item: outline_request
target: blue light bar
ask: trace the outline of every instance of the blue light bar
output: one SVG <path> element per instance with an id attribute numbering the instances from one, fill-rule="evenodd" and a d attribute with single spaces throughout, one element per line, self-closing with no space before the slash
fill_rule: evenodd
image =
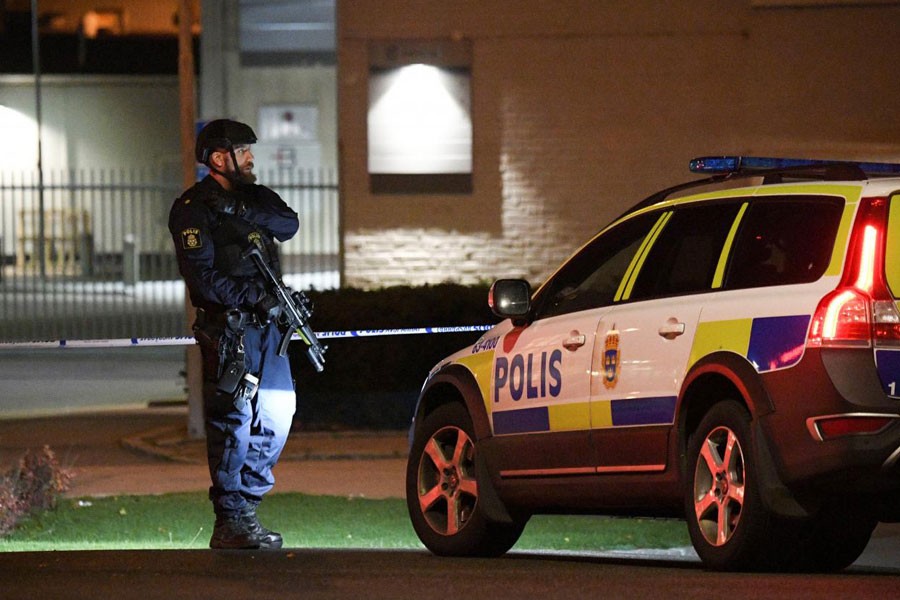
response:
<path id="1" fill-rule="evenodd" d="M 694 173 L 723 174 L 741 172 L 763 171 L 794 168 L 827 166 L 832 165 L 855 165 L 865 173 L 881 175 L 900 175 L 900 164 L 808 159 L 780 158 L 741 156 L 713 156 L 696 158 L 690 161 L 689 170 Z"/>

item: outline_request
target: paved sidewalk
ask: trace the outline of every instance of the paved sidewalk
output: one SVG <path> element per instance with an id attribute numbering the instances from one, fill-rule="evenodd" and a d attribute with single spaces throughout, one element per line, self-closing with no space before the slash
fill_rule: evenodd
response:
<path id="1" fill-rule="evenodd" d="M 406 432 L 388 431 L 363 431 L 307 432 L 300 430 L 291 433 L 279 461 L 342 460 L 362 460 L 405 459 L 407 455 Z M 122 438 L 122 444 L 127 448 L 169 461 L 191 464 L 206 464 L 205 441 L 201 439 L 189 439 L 186 424 L 157 428 Z"/>
<path id="2" fill-rule="evenodd" d="M 46 444 L 54 451 L 62 464 L 74 473 L 72 488 L 67 495 L 71 497 L 135 494 L 154 494 L 207 490 L 209 485 L 204 441 L 188 438 L 186 407 L 166 407 L 0 420 L 0 471 L 5 471 L 29 449 L 39 449 Z M 276 486 L 273 492 L 297 492 L 374 498 L 403 497 L 406 465 L 406 431 L 372 431 L 308 432 L 301 430 L 291 433 L 275 472 Z"/>
<path id="3" fill-rule="evenodd" d="M 403 497 L 407 450 L 406 432 L 353 431 L 333 432 L 305 432 L 301 430 L 290 434 L 275 471 L 276 485 L 273 492 L 301 492 L 309 494 L 375 498 Z M 138 476 L 139 480 L 153 479 L 154 483 L 147 493 L 163 493 L 197 488 L 205 490 L 209 486 L 204 440 L 189 439 L 186 424 L 149 430 L 122 439 L 122 445 L 126 448 L 155 457 L 167 464 L 144 467 L 148 472 Z M 121 472 L 104 473 L 103 469 L 82 470 L 82 481 L 72 492 L 89 489 L 96 495 L 107 490 L 124 488 Z M 108 475 L 113 475 L 108 488 L 105 481 Z M 162 480 L 155 478 L 164 473 Z"/>

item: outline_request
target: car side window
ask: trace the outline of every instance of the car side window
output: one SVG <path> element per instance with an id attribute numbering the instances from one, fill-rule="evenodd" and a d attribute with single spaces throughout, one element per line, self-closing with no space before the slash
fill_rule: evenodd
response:
<path id="1" fill-rule="evenodd" d="M 754 200 L 750 205 L 742 221 L 726 275 L 724 287 L 734 289 L 806 283 L 819 279 L 826 270 L 831 259 L 832 249 L 843 211 L 843 203 L 839 198 L 819 197 L 773 197 Z"/>
<path id="2" fill-rule="evenodd" d="M 628 299 L 633 300 L 698 292 L 710 289 L 725 241 L 741 206 L 739 202 L 698 206 L 687 206 L 676 210 L 651 248 L 642 265 Z"/>
<path id="3" fill-rule="evenodd" d="M 648 213 L 628 220 L 596 237 L 578 253 L 565 263 L 544 287 L 535 301 L 535 318 L 541 318 L 574 312 L 612 304 L 622 279 L 638 249 L 659 217 L 659 213 Z"/>

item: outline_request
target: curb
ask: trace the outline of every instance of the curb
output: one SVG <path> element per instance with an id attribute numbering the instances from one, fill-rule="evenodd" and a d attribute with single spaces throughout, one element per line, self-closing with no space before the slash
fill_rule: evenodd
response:
<path id="1" fill-rule="evenodd" d="M 408 456 L 407 431 L 374 431 L 306 432 L 301 430 L 290 433 L 279 461 L 379 460 L 394 459 L 404 459 Z M 120 439 L 121 446 L 138 453 L 181 464 L 206 464 L 205 440 L 188 437 L 186 426 L 167 426 Z"/>
<path id="2" fill-rule="evenodd" d="M 175 451 L 171 447 L 190 442 L 183 427 L 162 427 L 164 428 L 153 429 L 135 436 L 124 437 L 120 441 L 122 446 L 138 453 L 185 464 L 196 464 L 200 461 Z M 159 443 L 163 440 L 171 440 L 167 443 Z"/>

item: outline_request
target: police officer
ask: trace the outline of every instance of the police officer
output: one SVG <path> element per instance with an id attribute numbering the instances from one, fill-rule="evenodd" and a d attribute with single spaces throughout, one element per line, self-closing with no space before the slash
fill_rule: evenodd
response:
<path id="1" fill-rule="evenodd" d="M 179 267 L 198 317 L 193 329 L 200 344 L 203 364 L 203 394 L 209 470 L 212 482 L 209 493 L 216 517 L 210 548 L 225 549 L 281 548 L 283 536 L 260 525 L 255 509 L 274 484 L 273 471 L 290 429 L 296 401 L 288 359 L 276 353 L 281 334 L 277 325 L 278 303 L 266 290 L 255 263 L 241 255 L 250 247 L 257 246 L 274 272 L 280 274 L 275 243 L 287 241 L 298 231 L 298 216 L 273 190 L 255 183 L 253 156 L 250 146 L 258 140 L 249 125 L 226 119 L 210 121 L 197 136 L 196 159 L 209 167 L 210 174 L 183 193 L 172 205 L 169 221 Z"/>

